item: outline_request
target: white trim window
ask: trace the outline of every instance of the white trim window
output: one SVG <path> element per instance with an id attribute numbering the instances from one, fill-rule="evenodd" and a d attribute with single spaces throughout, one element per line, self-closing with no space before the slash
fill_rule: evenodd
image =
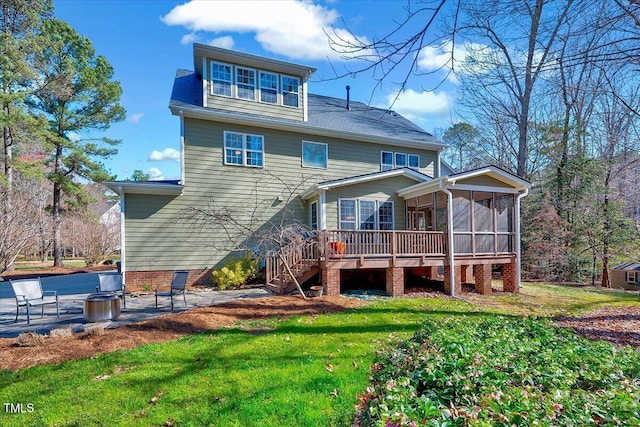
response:
<path id="1" fill-rule="evenodd" d="M 394 230 L 394 201 L 381 201 L 362 199 L 341 199 L 338 200 L 338 229 L 343 230 Z"/>
<path id="2" fill-rule="evenodd" d="M 318 230 L 318 201 L 313 201 L 310 205 L 310 226 L 311 230 Z"/>
<path id="3" fill-rule="evenodd" d="M 232 89 L 232 65 L 228 64 L 211 61 L 210 66 L 211 94 L 216 95 L 230 97 L 232 96 L 231 87 Z"/>
<path id="4" fill-rule="evenodd" d="M 273 104 L 277 104 L 278 100 L 278 74 L 268 72 L 264 71 L 259 71 L 259 80 L 260 88 L 259 92 L 260 96 L 260 102 L 268 103 Z"/>
<path id="5" fill-rule="evenodd" d="M 384 171 L 407 167 L 417 170 L 420 170 L 420 156 L 416 154 L 409 154 L 400 152 L 380 151 L 380 170 Z"/>
<path id="6" fill-rule="evenodd" d="M 402 168 L 407 166 L 407 155 L 404 153 L 394 153 L 394 164 L 395 168 Z"/>
<path id="7" fill-rule="evenodd" d="M 284 106 L 297 107 L 299 106 L 299 97 L 300 79 L 295 77 L 282 75 L 281 77 L 282 97 L 282 103 Z"/>
<path id="8" fill-rule="evenodd" d="M 637 281 L 636 271 L 626 271 L 626 279 L 627 283 L 631 283 L 635 284 Z"/>
<path id="9" fill-rule="evenodd" d="M 408 154 L 408 167 L 416 170 L 420 168 L 420 156 L 418 155 L 412 154 Z"/>
<path id="10" fill-rule="evenodd" d="M 339 218 L 338 228 L 341 230 L 356 230 L 356 199 L 338 199 L 338 220 Z"/>
<path id="11" fill-rule="evenodd" d="M 237 97 L 241 99 L 255 100 L 255 96 L 256 80 L 255 76 L 256 74 L 255 70 L 247 68 L 236 66 L 236 73 Z"/>
<path id="12" fill-rule="evenodd" d="M 394 160 L 393 152 L 387 151 L 381 151 L 381 171 L 385 171 L 394 169 L 394 165 L 393 158 Z"/>
<path id="13" fill-rule="evenodd" d="M 328 169 L 328 144 L 308 141 L 302 141 L 302 167 L 322 169 Z"/>
<path id="14" fill-rule="evenodd" d="M 264 137 L 260 135 L 256 135 L 225 131 L 224 134 L 224 165 L 232 165 L 252 167 L 264 167 Z"/>

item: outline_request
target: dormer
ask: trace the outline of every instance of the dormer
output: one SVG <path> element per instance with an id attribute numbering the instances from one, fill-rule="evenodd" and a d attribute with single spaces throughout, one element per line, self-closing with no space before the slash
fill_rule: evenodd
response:
<path id="1" fill-rule="evenodd" d="M 315 71 L 314 68 L 196 43 L 194 47 L 194 68 L 197 75 L 201 78 L 203 107 L 299 121 L 308 121 L 308 80 Z"/>

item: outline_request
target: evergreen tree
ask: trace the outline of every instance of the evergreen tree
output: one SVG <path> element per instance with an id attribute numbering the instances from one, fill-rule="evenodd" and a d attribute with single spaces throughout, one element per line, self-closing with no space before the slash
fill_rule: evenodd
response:
<path id="1" fill-rule="evenodd" d="M 113 68 L 103 56 L 97 56 L 90 40 L 81 36 L 66 23 L 56 19 L 45 21 L 42 29 L 46 47 L 36 55 L 34 63 L 42 83 L 30 99 L 30 104 L 34 111 L 43 113 L 49 121 L 49 132 L 47 140 L 49 151 L 49 169 L 47 177 L 53 185 L 52 211 L 54 226 L 54 266 L 62 266 L 61 229 L 64 202 L 72 204 L 86 203 L 86 196 L 77 178 L 100 182 L 111 178 L 98 159 L 109 157 L 118 151 L 113 147 L 121 141 L 104 138 L 82 138 L 86 133 L 95 130 L 105 130 L 113 123 L 124 119 L 125 111 L 119 103 L 122 91 L 119 82 L 113 80 Z"/>

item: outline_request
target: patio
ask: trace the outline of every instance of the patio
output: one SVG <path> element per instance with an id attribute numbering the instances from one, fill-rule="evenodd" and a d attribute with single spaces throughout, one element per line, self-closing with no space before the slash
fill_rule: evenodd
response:
<path id="1" fill-rule="evenodd" d="M 15 299 L 8 281 L 0 282 L 0 338 L 8 338 L 15 337 L 22 333 L 33 332 L 44 334 L 58 328 L 66 328 L 76 332 L 82 331 L 86 328 L 98 324 L 85 322 L 83 315 L 83 302 L 89 294 L 95 292 L 95 287 L 98 279 L 96 272 L 70 275 L 41 278 L 44 290 L 59 290 L 60 319 L 55 314 L 55 306 L 45 307 L 45 314 L 41 319 L 39 307 L 32 315 L 31 324 L 27 325 L 25 310 L 21 309 L 18 322 L 14 322 L 16 311 Z M 165 298 L 161 299 L 158 309 L 155 308 L 155 299 L 154 293 L 127 294 L 127 308 L 122 310 L 118 319 L 99 323 L 113 329 L 124 324 L 133 323 L 170 314 L 169 300 Z M 174 313 L 197 307 L 204 307 L 236 300 L 265 297 L 272 294 L 264 288 L 254 288 L 237 290 L 221 291 L 199 288 L 186 291 L 188 305 L 186 309 L 181 301 L 176 304 Z"/>

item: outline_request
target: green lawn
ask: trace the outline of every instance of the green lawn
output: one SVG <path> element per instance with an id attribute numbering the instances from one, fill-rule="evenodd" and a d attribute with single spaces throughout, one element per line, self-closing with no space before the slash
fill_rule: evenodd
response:
<path id="1" fill-rule="evenodd" d="M 33 412 L 17 413 L 0 412 L 0 426 L 96 425 L 113 426 L 185 425 L 240 426 L 349 426 L 353 419 L 358 394 L 364 393 L 369 383 L 370 367 L 377 358 L 377 352 L 413 335 L 425 320 L 455 322 L 455 318 L 488 316 L 495 312 L 551 314 L 582 311 L 603 306 L 640 304 L 639 297 L 627 294 L 589 289 L 527 284 L 521 296 L 484 297 L 475 303 L 451 299 L 386 299 L 344 313 L 245 323 L 236 327 L 186 337 L 174 342 L 152 345 L 58 365 L 36 367 L 16 372 L 0 371 L 0 402 L 32 404 Z"/>

